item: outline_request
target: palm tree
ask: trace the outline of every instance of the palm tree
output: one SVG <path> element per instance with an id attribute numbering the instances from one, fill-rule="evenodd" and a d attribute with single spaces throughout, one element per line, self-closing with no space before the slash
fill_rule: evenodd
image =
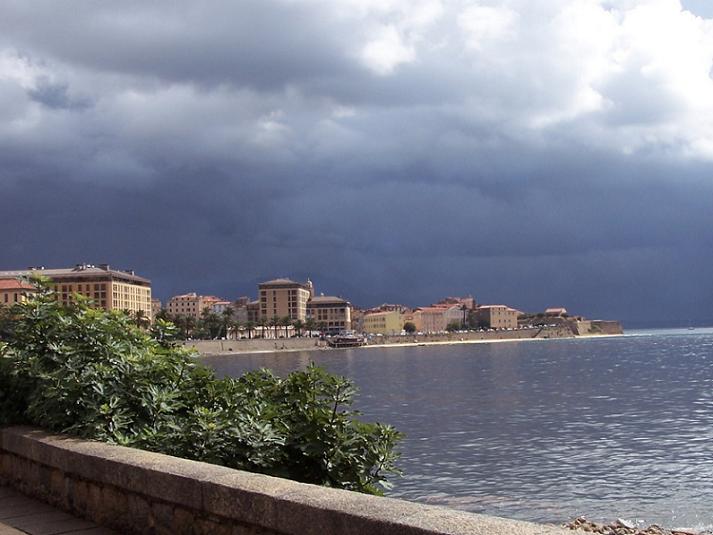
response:
<path id="1" fill-rule="evenodd" d="M 243 325 L 239 320 L 235 319 L 231 319 L 230 323 L 229 324 L 230 332 L 234 335 L 233 339 L 239 339 L 240 337 L 240 331 L 243 326 Z"/>
<path id="2" fill-rule="evenodd" d="M 281 318 L 280 323 L 285 329 L 285 338 L 289 337 L 288 331 L 288 327 L 292 324 L 292 319 L 288 316 L 284 316 L 286 317 Z"/>
<path id="3" fill-rule="evenodd" d="M 228 328 L 232 325 L 233 315 L 233 307 L 227 306 L 223 311 L 221 315 L 221 329 L 224 333 L 225 337 L 228 338 Z"/>
<path id="4" fill-rule="evenodd" d="M 267 325 L 267 320 L 263 317 L 261 317 L 258 322 L 258 324 L 261 328 L 261 336 L 264 340 L 265 336 L 265 329 Z"/>
<path id="5" fill-rule="evenodd" d="M 149 319 L 146 316 L 145 312 L 142 310 L 137 310 L 129 313 L 132 317 L 134 322 L 138 327 L 143 328 L 147 327 L 150 323 Z"/>
<path id="6" fill-rule="evenodd" d="M 274 336 L 274 340 L 278 338 L 277 329 L 280 323 L 280 319 L 279 317 L 275 315 L 270 319 L 269 324 L 273 329 Z"/>
<path id="7" fill-rule="evenodd" d="M 312 337 L 312 333 L 316 328 L 316 323 L 314 319 L 310 317 L 306 321 L 304 327 L 310 333 L 309 336 Z"/>
<path id="8" fill-rule="evenodd" d="M 252 333 L 255 327 L 255 322 L 251 321 L 248 321 L 245 325 L 245 327 L 248 333 L 248 338 L 252 340 Z"/>
<path id="9" fill-rule="evenodd" d="M 293 325 L 294 327 L 297 331 L 297 336 L 300 337 L 302 336 L 302 329 L 304 328 L 305 324 L 301 319 L 298 319 L 294 321 Z"/>

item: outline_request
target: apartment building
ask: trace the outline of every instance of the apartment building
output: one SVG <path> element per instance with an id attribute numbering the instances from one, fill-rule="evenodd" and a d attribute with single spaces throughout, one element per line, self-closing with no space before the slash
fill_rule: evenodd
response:
<path id="1" fill-rule="evenodd" d="M 446 316 L 446 312 L 448 309 L 440 307 L 419 307 L 414 311 L 414 315 L 418 317 L 419 321 L 415 322 L 419 331 L 426 333 L 436 333 L 445 331 L 448 323 Z"/>
<path id="2" fill-rule="evenodd" d="M 28 277 L 34 274 L 48 278 L 56 294 L 58 300 L 65 305 L 72 302 L 76 294 L 82 295 L 91 299 L 96 307 L 108 310 L 123 310 L 135 313 L 140 311 L 147 318 L 152 318 L 151 289 L 151 284 L 149 280 L 136 275 L 134 271 L 113 269 L 107 264 L 100 264 L 96 266 L 91 264 L 78 264 L 72 268 L 55 268 L 31 267 L 26 270 L 10 271 L 0 271 L 0 279 L 11 279 L 21 277 Z"/>
<path id="3" fill-rule="evenodd" d="M 260 304 L 260 319 L 268 320 L 275 317 L 281 318 L 288 317 L 293 320 L 300 320 L 305 321 L 307 317 L 307 303 L 314 295 L 314 288 L 312 282 L 308 280 L 305 285 L 286 278 L 279 278 L 258 284 L 258 292 Z"/>
<path id="4" fill-rule="evenodd" d="M 308 320 L 313 319 L 322 331 L 328 334 L 337 334 L 344 331 L 351 330 L 352 326 L 352 321 L 351 317 L 352 307 L 351 303 L 339 297 L 319 295 L 312 298 L 308 301 L 306 311 Z"/>
<path id="5" fill-rule="evenodd" d="M 480 305 L 476 310 L 476 316 L 479 322 L 488 328 L 497 329 L 515 329 L 518 325 L 517 319 L 518 315 L 518 311 L 505 305 Z"/>
<path id="6" fill-rule="evenodd" d="M 0 307 L 5 306 L 10 306 L 25 301 L 27 297 L 36 291 L 34 286 L 21 280 L 12 278 L 13 279 L 0 279 Z"/>
<path id="7" fill-rule="evenodd" d="M 175 316 L 192 317 L 196 319 L 200 318 L 205 310 L 210 310 L 214 304 L 225 301 L 215 296 L 205 296 L 199 295 L 194 292 L 175 296 L 170 299 L 167 305 L 167 311 L 170 315 Z"/>
<path id="8" fill-rule="evenodd" d="M 382 334 L 387 335 L 400 334 L 403 328 L 402 315 L 399 310 L 390 310 L 392 311 L 365 313 L 362 318 L 362 328 L 363 332 L 373 334 Z"/>

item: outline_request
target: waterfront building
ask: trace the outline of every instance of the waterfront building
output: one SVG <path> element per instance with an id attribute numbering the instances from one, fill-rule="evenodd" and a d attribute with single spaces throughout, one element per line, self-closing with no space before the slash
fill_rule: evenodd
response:
<path id="1" fill-rule="evenodd" d="M 107 264 L 101 264 L 97 266 L 89 264 L 78 264 L 73 268 L 55 268 L 31 267 L 26 270 L 12 271 L 0 271 L 0 279 L 9 279 L 34 275 L 40 275 L 49 279 L 51 285 L 55 291 L 58 300 L 63 304 L 70 304 L 76 294 L 82 295 L 91 299 L 94 306 L 108 310 L 124 310 L 129 312 L 142 314 L 149 320 L 152 316 L 151 291 L 151 284 L 148 279 L 138 276 L 131 270 L 126 271 L 113 269 Z"/>
<path id="2" fill-rule="evenodd" d="M 362 318 L 362 331 L 366 333 L 375 334 L 382 334 L 387 335 L 400 334 L 403 328 L 402 315 L 399 310 L 392 310 L 383 312 L 373 312 L 364 314 Z"/>
<path id="3" fill-rule="evenodd" d="M 192 317 L 199 320 L 205 310 L 210 310 L 213 305 L 224 300 L 214 296 L 203 296 L 192 292 L 190 293 L 174 296 L 170 299 L 167 305 L 167 312 L 172 316 Z"/>
<path id="4" fill-rule="evenodd" d="M 436 333 L 445 331 L 447 326 L 446 311 L 450 309 L 439 307 L 417 307 L 414 312 L 420 317 L 420 330 L 417 325 L 418 330 L 424 333 Z"/>
<path id="5" fill-rule="evenodd" d="M 505 305 L 479 305 L 476 310 L 476 317 L 479 323 L 488 328 L 497 329 L 516 329 L 518 325 L 518 311 Z"/>
<path id="6" fill-rule="evenodd" d="M 416 332 L 423 332 L 423 328 L 421 314 L 420 310 L 416 309 L 417 310 L 409 310 L 402 313 L 401 317 L 403 327 L 406 323 L 410 323 L 415 326 Z"/>
<path id="7" fill-rule="evenodd" d="M 32 285 L 19 279 L 11 278 L 7 279 L 0 279 L 0 307 L 5 306 L 11 306 L 17 303 L 24 302 L 28 296 L 35 292 L 36 288 Z"/>
<path id="8" fill-rule="evenodd" d="M 307 303 L 314 294 L 314 288 L 312 282 L 308 280 L 305 285 L 286 278 L 279 278 L 258 284 L 258 290 L 260 306 L 259 319 L 269 320 L 276 317 L 281 318 L 288 317 L 292 320 L 298 320 L 305 321 L 307 317 Z"/>
<path id="9" fill-rule="evenodd" d="M 468 308 L 463 304 L 437 304 L 431 306 L 442 309 L 446 326 L 453 324 L 456 324 L 460 327 L 464 326 L 467 320 Z"/>
<path id="10" fill-rule="evenodd" d="M 335 334 L 352 329 L 352 320 L 351 316 L 352 306 L 349 302 L 339 297 L 320 295 L 312 298 L 308 301 L 306 310 L 307 320 L 312 319 L 319 327 L 322 331 L 328 334 Z"/>

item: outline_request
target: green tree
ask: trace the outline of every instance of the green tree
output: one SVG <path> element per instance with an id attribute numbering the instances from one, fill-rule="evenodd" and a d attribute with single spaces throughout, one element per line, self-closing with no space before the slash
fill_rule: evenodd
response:
<path id="1" fill-rule="evenodd" d="M 63 307 L 45 287 L 36 298 L 13 307 L 14 329 L 6 341 L 0 343 L 0 424 L 31 424 L 55 431 L 302 481 L 375 494 L 388 484 L 387 475 L 397 472 L 395 447 L 401 435 L 390 426 L 360 421 L 351 406 L 355 390 L 353 383 L 313 366 L 280 379 L 265 369 L 236 378 L 218 379 L 212 371 L 197 363 L 190 352 L 173 341 L 178 333 L 174 325 L 159 319 L 149 333 L 137 327 L 129 316 L 121 312 L 93 309 L 87 299 L 78 296 L 70 307 Z"/>
<path id="2" fill-rule="evenodd" d="M 289 333 L 288 329 L 292 324 L 292 320 L 289 316 L 285 316 L 285 317 L 280 318 L 279 322 L 281 326 L 285 327 L 284 328 L 285 338 L 289 338 Z"/>
<path id="3" fill-rule="evenodd" d="M 133 319 L 134 323 L 141 328 L 148 328 L 150 325 L 150 321 L 143 310 L 138 310 L 131 312 L 128 313 Z"/>
<path id="4" fill-rule="evenodd" d="M 256 324 L 252 321 L 248 321 L 245 325 L 248 335 L 248 339 L 252 339 L 252 334 L 255 329 Z"/>
<path id="5" fill-rule="evenodd" d="M 228 332 L 230 328 L 233 323 L 233 315 L 234 311 L 231 306 L 227 306 L 221 314 L 221 325 L 222 331 L 220 336 L 228 338 Z"/>
<path id="6" fill-rule="evenodd" d="M 305 324 L 301 319 L 298 319 L 293 322 L 294 327 L 297 332 L 297 336 L 300 337 L 302 336 L 302 329 L 304 328 Z"/>
<path id="7" fill-rule="evenodd" d="M 268 325 L 266 318 L 262 317 L 258 320 L 258 325 L 260 326 L 261 330 L 261 338 L 265 339 L 265 329 Z"/>
<path id="8" fill-rule="evenodd" d="M 406 333 L 410 334 L 415 333 L 417 329 L 415 324 L 412 322 L 405 322 L 405 323 L 403 328 Z"/>
<path id="9" fill-rule="evenodd" d="M 445 329 L 449 332 L 454 332 L 460 330 L 461 328 L 460 322 L 456 321 L 450 321 Z"/>
<path id="10" fill-rule="evenodd" d="M 316 321 L 311 317 L 306 320 L 304 328 L 310 333 L 309 336 L 312 337 L 312 332 L 317 329 L 316 322 Z"/>
<path id="11" fill-rule="evenodd" d="M 269 326 L 273 329 L 274 339 L 278 339 L 278 328 L 280 325 L 280 319 L 279 317 L 275 315 L 269 321 Z"/>

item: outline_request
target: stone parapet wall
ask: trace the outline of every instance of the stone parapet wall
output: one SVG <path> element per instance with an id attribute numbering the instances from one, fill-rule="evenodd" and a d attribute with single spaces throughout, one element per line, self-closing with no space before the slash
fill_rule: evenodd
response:
<path id="1" fill-rule="evenodd" d="M 214 354 L 235 352 L 239 353 L 269 351 L 298 350 L 312 350 L 327 346 L 326 343 L 318 338 L 302 337 L 304 338 L 262 339 L 220 340 L 196 340 L 184 342 L 184 346 L 194 349 L 202 354 Z"/>
<path id="2" fill-rule="evenodd" d="M 567 535 L 573 532 L 556 527 L 468 513 L 437 507 L 331 489 L 123 447 L 81 440 L 26 427 L 0 428 L 0 482 L 65 510 L 127 534 L 183 535 L 329 535 L 334 534 L 363 535 Z"/>
<path id="3" fill-rule="evenodd" d="M 542 339 L 553 338 L 570 338 L 574 335 L 569 325 L 560 325 L 553 327 L 543 327 L 525 328 L 513 330 L 487 331 L 481 332 L 477 331 L 458 333 L 459 332 L 424 335 L 388 335 L 370 338 L 368 345 L 416 343 L 453 342 L 465 341 L 516 340 L 538 338 Z"/>

